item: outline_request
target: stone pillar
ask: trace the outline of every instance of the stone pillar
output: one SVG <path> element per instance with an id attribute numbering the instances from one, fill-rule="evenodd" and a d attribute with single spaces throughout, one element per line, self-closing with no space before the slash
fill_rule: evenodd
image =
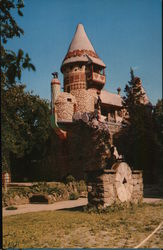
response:
<path id="1" fill-rule="evenodd" d="M 115 122 L 117 122 L 117 117 L 118 113 L 117 115 L 117 110 L 115 110 Z"/>

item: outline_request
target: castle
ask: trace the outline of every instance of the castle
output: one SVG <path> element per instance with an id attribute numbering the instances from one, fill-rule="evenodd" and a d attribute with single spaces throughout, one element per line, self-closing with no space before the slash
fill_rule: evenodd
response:
<path id="1" fill-rule="evenodd" d="M 60 173 L 57 172 L 61 178 L 66 172 L 74 175 L 78 175 L 80 171 L 79 169 L 76 170 L 68 169 L 62 166 L 68 157 L 64 158 L 63 148 L 65 144 L 61 141 L 67 141 L 67 132 L 65 128 L 70 127 L 73 122 L 73 118 L 74 116 L 87 119 L 86 113 L 97 112 L 97 116 L 100 121 L 107 121 L 111 137 L 111 144 L 113 144 L 113 135 L 121 129 L 123 119 L 126 115 L 126 111 L 122 105 L 122 98 L 120 94 L 120 88 L 117 88 L 117 94 L 108 92 L 109 91 L 103 89 L 106 82 L 105 70 L 106 66 L 97 54 L 88 38 L 86 33 L 82 24 L 78 24 L 75 34 L 70 45 L 67 53 L 62 63 L 61 68 L 64 78 L 64 91 L 61 93 L 60 86 L 60 82 L 58 78 L 58 73 L 53 73 L 54 77 L 51 82 L 51 96 L 52 100 L 51 105 L 52 114 L 51 119 L 52 126 L 60 141 L 58 148 L 62 153 L 62 155 L 56 155 L 60 160 Z M 140 85 L 144 94 L 143 96 L 142 103 L 146 105 L 150 105 L 150 102 L 142 86 L 140 78 L 136 78 Z M 61 161 L 64 161 L 62 165 Z"/>

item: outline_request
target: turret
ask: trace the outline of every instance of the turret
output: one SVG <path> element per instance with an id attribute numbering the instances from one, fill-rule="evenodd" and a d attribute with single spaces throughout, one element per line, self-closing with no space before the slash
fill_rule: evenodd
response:
<path id="1" fill-rule="evenodd" d="M 55 113 L 54 109 L 55 105 L 55 103 L 60 93 L 60 82 L 58 78 L 58 74 L 59 73 L 56 72 L 52 73 L 53 77 L 53 78 L 51 82 L 51 107 L 52 113 Z"/>
<path id="2" fill-rule="evenodd" d="M 96 53 L 92 45 L 85 32 L 84 28 L 82 24 L 78 24 L 75 34 L 70 45 L 67 53 L 62 63 L 61 70 L 64 76 L 64 91 L 69 92 L 76 90 L 83 89 L 87 90 L 88 89 L 92 88 L 97 90 L 101 90 L 104 87 L 105 83 L 105 72 L 104 70 L 106 66 Z"/>

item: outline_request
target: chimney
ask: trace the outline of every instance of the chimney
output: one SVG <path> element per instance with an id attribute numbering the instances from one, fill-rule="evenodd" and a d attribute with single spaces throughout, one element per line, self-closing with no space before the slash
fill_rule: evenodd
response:
<path id="1" fill-rule="evenodd" d="M 121 89 L 119 86 L 117 89 L 118 95 L 120 95 Z"/>

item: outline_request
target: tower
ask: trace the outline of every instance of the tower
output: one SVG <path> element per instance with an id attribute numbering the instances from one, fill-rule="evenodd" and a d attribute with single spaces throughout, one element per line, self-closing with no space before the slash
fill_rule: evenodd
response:
<path id="1" fill-rule="evenodd" d="M 70 45 L 67 53 L 62 63 L 61 67 L 61 71 L 64 77 L 64 91 L 70 93 L 76 97 L 77 103 L 77 111 L 86 112 L 94 111 L 94 99 L 97 91 L 101 91 L 105 84 L 105 65 L 101 59 L 99 58 L 85 32 L 84 28 L 82 24 L 78 24 L 75 34 Z"/>
<path id="2" fill-rule="evenodd" d="M 55 113 L 54 109 L 55 103 L 60 93 L 60 82 L 58 78 L 58 74 L 59 73 L 56 72 L 52 73 L 53 77 L 53 78 L 51 82 L 51 109 L 52 113 Z"/>

